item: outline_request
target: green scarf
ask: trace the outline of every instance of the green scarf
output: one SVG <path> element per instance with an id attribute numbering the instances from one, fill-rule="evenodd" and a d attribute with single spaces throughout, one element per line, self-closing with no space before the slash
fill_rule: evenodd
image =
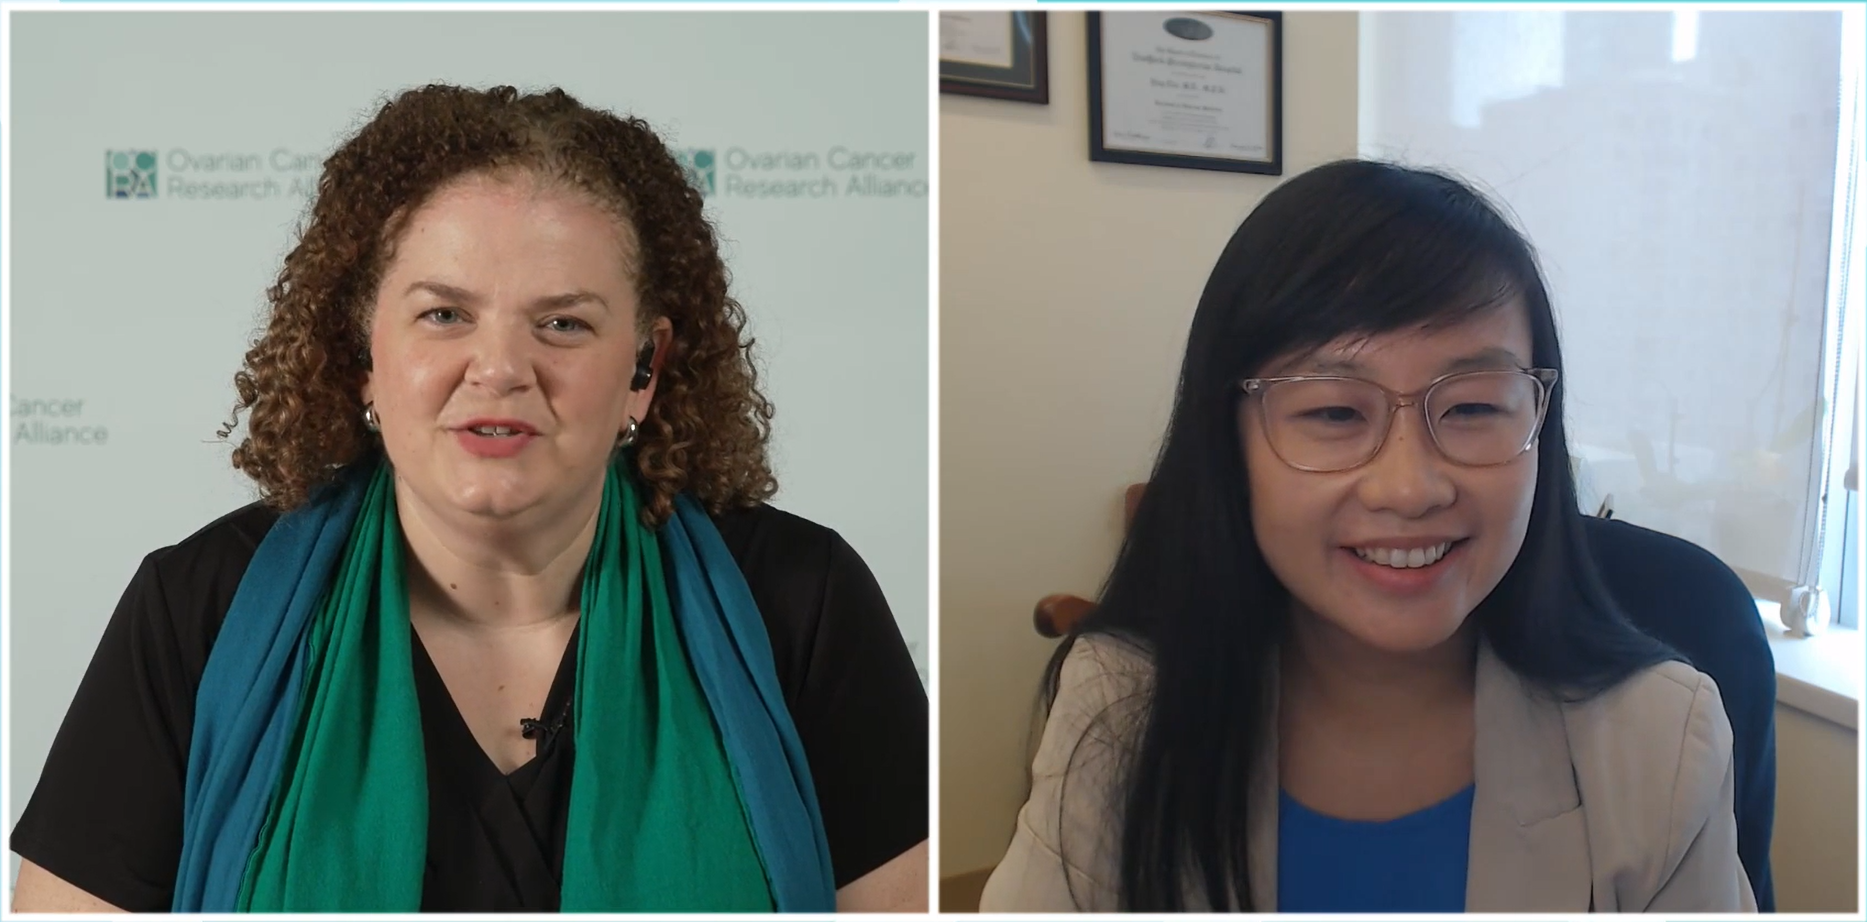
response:
<path id="1" fill-rule="evenodd" d="M 641 521 L 635 489 L 611 468 L 583 581 L 572 731 L 576 753 L 561 888 L 561 910 L 763 912 L 775 907 L 738 787 L 706 699 L 689 662 L 669 599 L 659 541 Z M 420 905 L 427 846 L 427 781 L 421 717 L 412 675 L 410 627 L 402 548 L 389 469 L 385 463 L 373 474 L 332 585 L 312 618 L 300 713 L 278 787 L 241 881 L 237 908 L 243 911 L 414 912 Z"/>

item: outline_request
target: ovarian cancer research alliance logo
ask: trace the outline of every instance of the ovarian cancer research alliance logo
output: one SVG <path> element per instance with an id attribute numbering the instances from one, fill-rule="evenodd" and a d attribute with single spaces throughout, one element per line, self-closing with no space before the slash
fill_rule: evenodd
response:
<path id="1" fill-rule="evenodd" d="M 314 195 L 325 155 L 287 144 L 257 145 L 242 149 L 208 149 L 180 147 L 153 149 L 106 149 L 106 199 L 162 199 L 166 201 L 227 202 L 303 201 Z"/>
<path id="2" fill-rule="evenodd" d="M 128 199 L 148 199 L 157 197 L 157 177 L 158 157 L 156 151 L 142 150 L 106 151 L 107 185 L 106 192 L 107 198 Z"/>
<path id="3" fill-rule="evenodd" d="M 687 174 L 689 182 L 706 197 L 712 197 L 716 191 L 715 153 L 712 149 L 698 148 L 688 148 L 674 151 L 674 155 Z"/>
<path id="4" fill-rule="evenodd" d="M 695 189 L 708 199 L 823 200 L 899 200 L 926 199 L 929 191 L 924 150 L 848 144 L 833 144 L 824 146 L 771 148 L 739 146 L 671 149 Z"/>

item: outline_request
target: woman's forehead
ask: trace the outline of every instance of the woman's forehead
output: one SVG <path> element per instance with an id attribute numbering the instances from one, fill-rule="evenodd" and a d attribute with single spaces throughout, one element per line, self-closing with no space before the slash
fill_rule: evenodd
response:
<path id="1" fill-rule="evenodd" d="M 1395 331 L 1347 334 L 1313 349 L 1289 353 L 1274 361 L 1268 375 L 1303 374 L 1340 374 L 1371 377 L 1384 372 L 1401 375 L 1425 373 L 1448 374 L 1460 371 L 1529 367 L 1533 362 L 1533 344 L 1526 306 L 1515 298 L 1494 307 L 1469 314 L 1448 322 L 1430 322 Z"/>
<path id="2" fill-rule="evenodd" d="M 464 180 L 435 192 L 402 223 L 388 253 L 382 281 L 413 272 L 424 276 L 444 267 L 462 278 L 489 273 L 518 268 L 535 275 L 577 275 L 582 282 L 618 283 L 632 288 L 636 281 L 630 228 L 586 194 L 549 185 L 481 178 Z"/>

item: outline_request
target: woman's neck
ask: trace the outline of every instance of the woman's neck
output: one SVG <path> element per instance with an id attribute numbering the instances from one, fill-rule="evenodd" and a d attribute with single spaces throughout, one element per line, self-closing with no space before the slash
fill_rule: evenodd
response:
<path id="1" fill-rule="evenodd" d="M 407 580 L 411 613 L 420 621 L 438 622 L 452 629 L 474 631 L 537 627 L 577 615 L 584 566 L 593 541 L 601 498 L 600 487 L 563 514 L 527 516 L 524 522 L 498 521 L 436 509 L 421 502 L 399 479 L 396 484 L 397 511 L 407 548 Z"/>
<path id="2" fill-rule="evenodd" d="M 1429 649 L 1404 654 L 1381 650 L 1362 642 L 1318 616 L 1300 609 L 1293 615 L 1289 642 L 1284 645 L 1281 671 L 1284 696 L 1296 696 L 1306 707 L 1323 709 L 1344 720 L 1373 727 L 1397 728 L 1452 711 L 1468 711 L 1474 696 L 1477 627 L 1469 621 L 1446 641 Z"/>
<path id="3" fill-rule="evenodd" d="M 1398 654 L 1365 645 L 1312 613 L 1298 611 L 1293 619 L 1290 641 L 1282 649 L 1281 693 L 1277 717 L 1279 782 L 1284 792 L 1309 808 L 1344 820 L 1387 821 L 1441 802 L 1473 782 L 1475 775 L 1475 631 L 1469 623 L 1443 644 L 1416 653 Z"/>

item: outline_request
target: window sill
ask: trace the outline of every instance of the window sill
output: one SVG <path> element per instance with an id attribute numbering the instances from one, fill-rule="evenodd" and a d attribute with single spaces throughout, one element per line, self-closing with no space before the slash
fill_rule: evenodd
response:
<path id="1" fill-rule="evenodd" d="M 1779 703 L 1853 730 L 1859 731 L 1864 665 L 1863 633 L 1857 629 L 1833 628 L 1824 633 L 1804 638 L 1790 637 L 1779 619 L 1779 604 L 1759 599 L 1757 604 L 1770 645 L 1778 676 L 1777 695 Z"/>

